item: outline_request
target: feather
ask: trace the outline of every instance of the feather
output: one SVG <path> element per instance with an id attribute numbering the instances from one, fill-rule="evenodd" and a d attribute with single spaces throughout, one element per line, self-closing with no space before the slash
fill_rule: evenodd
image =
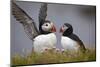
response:
<path id="1" fill-rule="evenodd" d="M 32 41 L 33 39 L 33 38 L 37 36 L 38 34 L 39 36 L 39 32 L 36 27 L 34 20 L 28 16 L 29 15 L 16 4 L 14 3 L 16 2 L 12 2 L 12 13 L 13 15 L 16 19 L 18 21 L 23 25 L 25 32 Z"/>
<path id="2" fill-rule="evenodd" d="M 47 4 L 45 3 L 44 2 L 41 6 L 39 13 L 39 23 L 40 25 L 43 24 L 46 18 L 47 14 Z"/>

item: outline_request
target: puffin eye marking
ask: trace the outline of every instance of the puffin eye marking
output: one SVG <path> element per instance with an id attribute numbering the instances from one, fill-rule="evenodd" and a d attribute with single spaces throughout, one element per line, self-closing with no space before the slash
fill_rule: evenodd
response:
<path id="1" fill-rule="evenodd" d="M 68 29 L 68 26 L 64 25 L 63 24 L 63 29 L 66 30 Z"/>
<path id="2" fill-rule="evenodd" d="M 44 25 L 47 26 L 48 26 L 48 24 Z"/>

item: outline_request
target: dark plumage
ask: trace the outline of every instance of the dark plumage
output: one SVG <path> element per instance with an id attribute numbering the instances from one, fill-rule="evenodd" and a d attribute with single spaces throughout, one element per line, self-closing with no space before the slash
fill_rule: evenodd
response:
<path id="1" fill-rule="evenodd" d="M 62 31 L 62 36 L 67 37 L 71 39 L 72 39 L 72 40 L 77 42 L 79 46 L 79 50 L 82 50 L 80 51 L 85 52 L 86 49 L 83 43 L 78 36 L 73 33 L 73 28 L 71 24 L 67 23 L 65 23 L 60 30 L 61 33 Z"/>

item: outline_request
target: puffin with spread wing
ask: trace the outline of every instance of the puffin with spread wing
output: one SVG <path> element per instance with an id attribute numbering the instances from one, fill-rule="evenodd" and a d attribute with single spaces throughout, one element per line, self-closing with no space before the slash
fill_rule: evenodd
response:
<path id="1" fill-rule="evenodd" d="M 26 12 L 22 9 L 14 2 L 12 2 L 12 13 L 16 20 L 19 21 L 20 25 L 21 23 L 24 28 L 25 33 L 27 34 L 29 38 L 33 41 L 33 48 L 35 52 L 40 53 L 44 52 L 46 48 L 47 49 L 50 49 L 55 47 L 57 39 L 56 40 L 56 36 L 54 32 L 56 32 L 56 27 L 55 29 L 54 23 L 48 20 L 46 20 L 47 12 L 47 4 L 45 3 L 41 4 L 41 7 L 39 13 L 39 18 L 38 16 L 39 20 L 39 31 L 38 28 L 37 29 L 36 25 L 33 19 L 30 17 L 29 16 Z"/>

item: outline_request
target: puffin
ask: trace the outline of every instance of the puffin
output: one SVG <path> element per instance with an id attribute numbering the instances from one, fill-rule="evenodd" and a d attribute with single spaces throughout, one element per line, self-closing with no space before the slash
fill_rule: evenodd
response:
<path id="1" fill-rule="evenodd" d="M 41 7 L 40 8 L 38 17 L 39 21 L 39 25 L 37 29 L 37 27 L 33 19 L 34 18 L 32 18 L 22 9 L 13 1 L 12 2 L 12 14 L 17 21 L 23 26 L 25 32 L 30 40 L 32 40 L 33 45 L 32 50 L 37 53 L 41 53 L 48 49 L 51 49 L 55 47 L 57 41 L 55 33 L 56 31 L 56 27 L 55 29 L 54 23 L 48 20 L 46 20 L 47 12 L 47 5 L 49 4 L 45 3 L 41 3 Z"/>
<path id="2" fill-rule="evenodd" d="M 64 23 L 62 27 L 60 29 L 61 34 L 62 32 L 61 40 L 61 44 L 64 50 L 69 51 L 80 52 L 84 53 L 86 50 L 85 46 L 82 41 L 81 39 L 80 41 L 80 39 L 77 35 L 73 33 L 73 29 L 72 25 L 68 23 Z"/>

